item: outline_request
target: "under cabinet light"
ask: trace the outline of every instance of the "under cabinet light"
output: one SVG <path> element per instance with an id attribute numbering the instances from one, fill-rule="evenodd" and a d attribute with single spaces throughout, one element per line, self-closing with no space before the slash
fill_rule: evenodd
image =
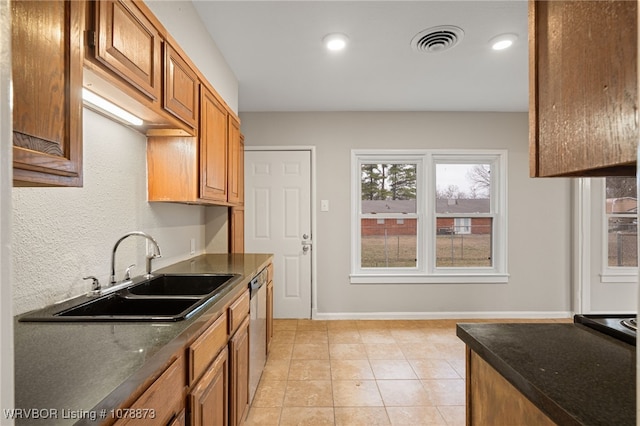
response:
<path id="1" fill-rule="evenodd" d="M 128 123 L 136 126 L 140 126 L 144 123 L 142 119 L 130 113 L 110 102 L 83 87 L 83 100 L 88 103 L 118 118 L 123 120 Z"/>

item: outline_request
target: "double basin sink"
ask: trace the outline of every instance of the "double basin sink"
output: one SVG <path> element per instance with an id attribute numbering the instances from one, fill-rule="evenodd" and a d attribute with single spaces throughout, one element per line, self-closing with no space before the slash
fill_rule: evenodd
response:
<path id="1" fill-rule="evenodd" d="M 200 309 L 225 294 L 225 289 L 229 289 L 239 276 L 235 274 L 165 274 L 146 279 L 139 278 L 133 280 L 131 285 L 115 292 L 102 296 L 79 297 L 63 303 L 28 313 L 21 317 L 19 321 L 178 321 L 188 318 Z"/>

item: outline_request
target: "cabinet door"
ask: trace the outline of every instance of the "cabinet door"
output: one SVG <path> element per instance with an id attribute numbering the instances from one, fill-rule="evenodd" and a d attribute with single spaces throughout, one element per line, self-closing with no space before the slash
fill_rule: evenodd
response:
<path id="1" fill-rule="evenodd" d="M 244 207 L 232 207 L 230 217 L 230 253 L 244 253 Z"/>
<path id="2" fill-rule="evenodd" d="M 197 385 L 189 395 L 190 412 L 191 412 L 189 424 L 192 426 L 227 426 L 228 412 L 228 351 L 226 346 L 212 364 Z"/>
<path id="3" fill-rule="evenodd" d="M 249 408 L 249 318 L 247 317 L 229 343 L 231 356 L 230 363 L 231 378 L 230 389 L 230 425 L 234 426 L 241 425 L 245 418 Z"/>
<path id="4" fill-rule="evenodd" d="M 618 174 L 635 174 L 636 149 L 638 136 L 637 115 L 637 1 L 531 1 L 529 5 L 530 63 L 530 175 L 535 176 L 590 176 Z"/>
<path id="5" fill-rule="evenodd" d="M 96 59 L 108 68 L 150 99 L 159 101 L 161 92 L 161 39 L 159 33 L 149 20 L 132 1 L 118 0 L 100 0 L 96 8 L 96 23 L 97 27 L 95 41 L 96 46 L 95 53 Z"/>
<path id="6" fill-rule="evenodd" d="M 25 186 L 49 185 L 54 186 L 82 186 L 82 34 L 84 18 L 84 6 L 82 2 L 57 1 L 11 1 L 12 26 L 13 114 L 13 145 L 14 185 Z"/>
<path id="7" fill-rule="evenodd" d="M 118 426 L 137 425 L 142 423 L 164 425 L 172 423 L 180 414 L 184 407 L 184 398 L 186 386 L 185 367 L 185 362 L 184 357 L 180 357 L 169 366 L 160 376 L 136 401 L 128 410 L 122 410 L 122 415 L 116 424 Z M 128 415 L 131 413 L 135 413 L 135 415 Z"/>
<path id="8" fill-rule="evenodd" d="M 165 59 L 164 90 L 164 108 L 175 116 L 183 121 L 191 127 L 195 128 L 197 124 L 198 84 L 198 79 L 195 73 L 186 62 L 168 43 L 165 43 Z"/>
<path id="9" fill-rule="evenodd" d="M 223 106 L 208 89 L 201 85 L 200 114 L 200 198 L 212 201 L 227 202 L 227 112 Z"/>
<path id="10" fill-rule="evenodd" d="M 240 126 L 237 120 L 229 114 L 229 136 L 228 140 L 229 146 L 229 165 L 228 188 L 228 201 L 233 204 L 239 205 L 243 205 L 244 201 L 244 145 L 243 138 L 240 132 Z"/>
<path id="11" fill-rule="evenodd" d="M 175 416 L 169 424 L 168 426 L 185 426 L 186 424 L 186 416 L 184 408 L 182 411 Z"/>

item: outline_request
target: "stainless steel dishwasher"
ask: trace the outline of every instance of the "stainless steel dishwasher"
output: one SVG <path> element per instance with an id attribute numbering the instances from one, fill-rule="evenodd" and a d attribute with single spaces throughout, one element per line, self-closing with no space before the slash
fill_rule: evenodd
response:
<path id="1" fill-rule="evenodd" d="M 267 302 L 266 295 L 267 269 L 265 268 L 252 279 L 249 284 L 250 292 L 250 310 L 249 343 L 250 354 L 249 365 L 249 403 L 253 401 L 260 378 L 266 362 L 266 306 Z"/>

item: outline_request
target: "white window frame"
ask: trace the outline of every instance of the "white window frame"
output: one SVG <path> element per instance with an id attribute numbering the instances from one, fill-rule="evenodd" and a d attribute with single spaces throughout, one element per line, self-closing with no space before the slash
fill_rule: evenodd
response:
<path id="1" fill-rule="evenodd" d="M 600 257 L 601 261 L 601 268 L 600 279 L 602 283 L 635 283 L 638 279 L 638 267 L 609 266 L 608 257 L 608 236 L 609 216 L 622 217 L 637 217 L 637 215 L 629 214 L 608 215 L 606 212 L 606 178 L 594 178 L 592 181 L 592 189 L 596 192 L 601 208 L 601 230 L 602 240 Z"/>
<path id="2" fill-rule="evenodd" d="M 424 273 L 423 250 L 419 235 L 423 232 L 424 222 L 424 194 L 417 193 L 424 179 L 424 158 L 420 155 L 413 154 L 405 151 L 376 151 L 354 155 L 352 150 L 352 181 L 357 180 L 357 184 L 352 189 L 352 200 L 353 224 L 352 228 L 357 234 L 357 240 L 352 238 L 352 260 L 357 258 L 357 273 L 364 276 L 378 275 L 380 270 L 399 275 L 412 275 Z M 416 213 L 406 214 L 361 214 L 361 165 L 373 163 L 382 164 L 416 164 Z M 381 220 L 395 220 L 416 219 L 417 226 L 416 266 L 411 268 L 360 268 L 361 252 L 360 234 L 361 230 L 361 219 L 377 219 L 379 224 Z"/>
<path id="3" fill-rule="evenodd" d="M 436 283 L 508 283 L 507 260 L 507 150 L 351 150 L 351 269 L 350 280 L 351 284 Z M 435 201 L 435 165 L 441 162 L 479 164 L 491 164 L 491 213 L 486 215 L 493 218 L 492 266 L 472 268 L 466 267 L 435 268 L 435 244 L 436 224 Z M 361 254 L 361 165 L 374 162 L 379 164 L 400 163 L 408 163 L 417 164 L 417 175 L 416 213 L 417 221 L 417 263 L 415 268 L 360 268 Z M 408 219 L 407 215 L 402 215 L 401 219 Z M 462 213 L 460 217 L 470 217 Z"/>

